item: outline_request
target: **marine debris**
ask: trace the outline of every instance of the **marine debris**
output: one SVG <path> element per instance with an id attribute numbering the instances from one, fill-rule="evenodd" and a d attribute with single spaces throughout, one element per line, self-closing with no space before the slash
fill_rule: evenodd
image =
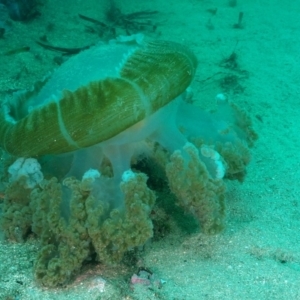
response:
<path id="1" fill-rule="evenodd" d="M 106 40 L 112 39 L 117 37 L 118 35 L 123 34 L 130 35 L 144 31 L 148 31 L 153 32 L 156 30 L 158 23 L 153 22 L 152 18 L 159 13 L 155 10 L 146 10 L 138 11 L 130 13 L 123 13 L 120 8 L 116 6 L 115 2 L 111 0 L 108 7 L 105 11 L 105 20 L 101 21 L 85 15 L 79 14 L 80 18 L 89 22 L 95 26 L 86 26 L 87 30 L 91 32 L 97 33 L 100 37 Z M 118 28 L 122 30 L 121 32 L 118 32 Z"/>

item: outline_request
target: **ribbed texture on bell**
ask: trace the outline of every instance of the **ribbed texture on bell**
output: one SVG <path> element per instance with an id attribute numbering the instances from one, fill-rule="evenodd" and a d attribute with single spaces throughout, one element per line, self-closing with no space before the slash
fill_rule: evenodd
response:
<path id="1" fill-rule="evenodd" d="M 162 41 L 154 41 L 146 44 L 132 52 L 120 66 L 120 76 L 116 78 L 108 78 L 92 82 L 72 92 L 65 90 L 61 99 L 50 101 L 46 105 L 36 108 L 24 118 L 13 124 L 5 120 L 4 112 L 0 117 L 0 145 L 11 154 L 24 157 L 63 153 L 94 145 L 106 140 L 125 130 L 156 111 L 184 92 L 193 79 L 197 65 L 196 57 L 183 46 L 177 43 Z"/>

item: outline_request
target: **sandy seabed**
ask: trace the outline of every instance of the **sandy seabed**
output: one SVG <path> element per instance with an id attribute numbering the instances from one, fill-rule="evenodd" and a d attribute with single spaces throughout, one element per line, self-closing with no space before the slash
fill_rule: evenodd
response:
<path id="1" fill-rule="evenodd" d="M 98 266 L 80 276 L 69 287 L 58 289 L 47 289 L 37 286 L 33 278 L 32 267 L 37 245 L 33 239 L 21 245 L 2 241 L 0 245 L 0 299 L 135 299 L 198 300 L 233 299 L 300 299 L 300 167 L 299 158 L 300 140 L 299 131 L 300 109 L 300 2 L 291 0 L 284 1 L 274 0 L 235 1 L 157 0 L 136 4 L 132 1 L 126 0 L 118 3 L 124 12 L 146 9 L 158 10 L 160 22 L 156 32 L 149 37 L 173 40 L 187 45 L 194 51 L 199 60 L 198 72 L 192 86 L 197 103 L 206 107 L 213 103 L 215 95 L 225 90 L 231 100 L 249 112 L 252 117 L 259 139 L 252 151 L 252 158 L 244 183 L 227 182 L 227 222 L 225 231 L 216 236 L 207 237 L 199 233 L 189 234 L 176 230 L 160 241 L 150 243 L 142 254 L 142 260 L 164 283 L 160 290 L 142 288 L 130 291 L 128 279 L 119 279 L 125 271 L 120 267 L 111 270 Z M 27 88 L 57 66 L 54 60 L 58 53 L 47 51 L 34 42 L 46 34 L 51 43 L 73 47 L 80 47 L 96 42 L 98 37 L 85 31 L 83 22 L 77 18 L 79 13 L 99 18 L 103 10 L 103 2 L 94 0 L 83 1 L 66 0 L 58 2 L 48 0 L 40 8 L 41 16 L 28 23 L 12 22 L 8 27 L 4 38 L 0 40 L 0 98 L 17 89 Z M 238 69 L 227 69 L 223 62 L 233 53 L 238 56 Z M 224 75 L 234 75 L 239 81 L 220 88 L 219 79 Z M 9 50 L 30 45 L 30 51 L 11 55 L 3 55 Z M 244 12 L 241 28 L 234 28 L 240 12 Z"/>

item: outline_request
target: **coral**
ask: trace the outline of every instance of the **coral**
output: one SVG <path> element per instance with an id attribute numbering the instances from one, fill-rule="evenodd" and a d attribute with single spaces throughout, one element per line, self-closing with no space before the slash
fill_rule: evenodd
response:
<path id="1" fill-rule="evenodd" d="M 177 150 L 171 155 L 170 162 L 167 164 L 166 171 L 171 191 L 175 194 L 178 200 L 178 204 L 197 217 L 201 225 L 203 232 L 210 234 L 214 234 L 222 230 L 224 226 L 225 210 L 224 196 L 225 192 L 225 184 L 220 178 L 213 179 L 210 175 L 206 167 L 199 157 L 199 152 L 193 144 L 189 143 L 184 146 L 183 151 Z"/>

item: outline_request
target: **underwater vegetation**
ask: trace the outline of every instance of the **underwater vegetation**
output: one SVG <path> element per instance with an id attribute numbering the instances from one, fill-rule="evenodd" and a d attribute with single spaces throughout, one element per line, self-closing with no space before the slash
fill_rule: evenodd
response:
<path id="1" fill-rule="evenodd" d="M 217 109 L 209 113 L 188 102 L 191 95 L 188 89 L 194 77 L 197 67 L 197 60 L 194 54 L 186 47 L 177 43 L 161 40 L 136 44 L 112 41 L 105 45 L 101 43 L 74 56 L 62 65 L 50 76 L 39 82 L 31 90 L 16 93 L 13 98 L 3 102 L 0 117 L 0 145 L 2 149 L 2 175 L 4 198 L 1 204 L 1 226 L 7 238 L 21 242 L 32 232 L 40 239 L 40 249 L 34 266 L 35 278 L 43 285 L 52 287 L 67 284 L 81 269 L 82 265 L 93 257 L 104 263 L 113 263 L 121 260 L 126 251 L 145 244 L 153 235 L 153 224 L 150 216 L 156 201 L 155 190 L 150 189 L 147 183 L 148 175 L 133 167 L 140 161 L 148 158 L 154 160 L 162 169 L 171 192 L 175 195 L 177 204 L 196 218 L 202 231 L 207 234 L 219 233 L 225 227 L 225 178 L 243 180 L 250 157 L 249 149 L 257 137 L 251 126 L 250 118 L 235 105 L 230 103 L 223 97 L 219 97 Z"/>

